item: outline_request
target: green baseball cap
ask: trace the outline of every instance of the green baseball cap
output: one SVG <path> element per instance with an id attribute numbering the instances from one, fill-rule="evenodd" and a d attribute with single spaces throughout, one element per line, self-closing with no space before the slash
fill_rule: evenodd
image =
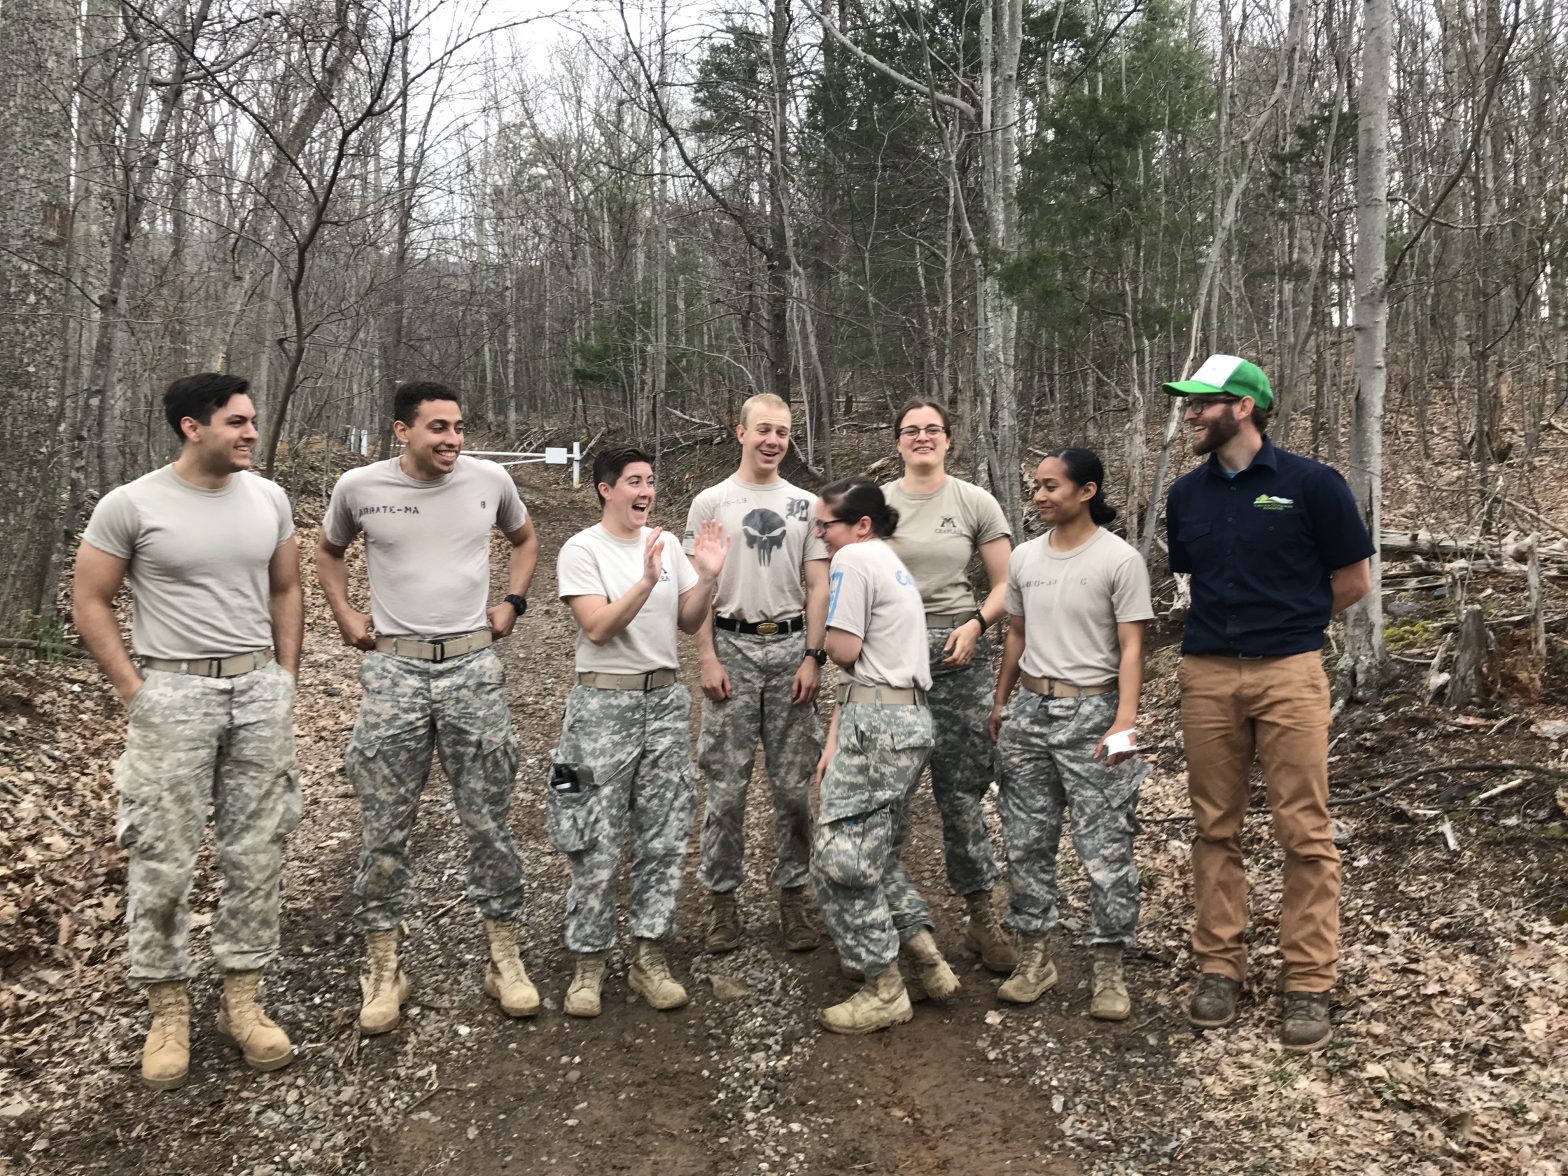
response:
<path id="1" fill-rule="evenodd" d="M 1196 396 L 1225 395 L 1237 397 L 1250 397 L 1260 409 L 1268 410 L 1272 408 L 1274 397 L 1268 378 L 1261 368 L 1247 360 L 1233 355 L 1216 354 L 1209 357 L 1188 380 L 1163 383 L 1164 390 L 1172 396 Z"/>

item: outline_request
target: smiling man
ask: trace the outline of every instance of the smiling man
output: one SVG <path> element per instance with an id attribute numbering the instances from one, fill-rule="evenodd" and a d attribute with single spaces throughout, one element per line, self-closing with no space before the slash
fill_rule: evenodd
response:
<path id="1" fill-rule="evenodd" d="M 1188 1014 L 1195 1027 L 1220 1027 L 1234 1020 L 1246 969 L 1247 886 L 1240 841 L 1254 756 L 1263 767 L 1275 834 L 1285 856 L 1279 931 L 1284 1002 L 1281 1042 L 1290 1051 L 1319 1049 L 1331 1039 L 1330 992 L 1337 980 L 1340 861 L 1328 808 L 1327 755 L 1331 700 L 1320 654 L 1329 620 L 1369 591 L 1372 544 L 1344 478 L 1325 465 L 1275 447 L 1265 434 L 1275 395 L 1263 370 L 1241 357 L 1214 354 L 1188 380 L 1163 385 L 1182 402 L 1195 453 L 1209 460 L 1172 484 L 1167 511 L 1170 568 L 1193 577 L 1179 672 L 1182 722 L 1195 824 L 1193 851 L 1195 919 L 1192 940 L 1200 974 Z"/>
<path id="2" fill-rule="evenodd" d="M 809 786 L 823 743 L 814 705 L 820 680 L 827 608 L 827 549 L 810 527 L 816 496 L 783 479 L 779 470 L 788 450 L 792 421 L 789 406 L 777 395 L 762 392 L 743 403 L 736 432 L 742 453 L 736 473 L 695 496 L 688 515 L 684 547 L 689 556 L 703 523 L 715 519 L 729 536 L 743 540 L 722 570 L 714 595 L 714 616 L 697 633 L 704 696 L 698 758 L 707 780 L 699 879 L 712 897 L 705 948 L 714 953 L 738 948 L 742 933 L 736 895 L 743 876 L 745 807 L 757 744 L 761 742 L 773 798 L 776 856 L 772 883 L 778 889 L 781 939 L 788 950 L 808 951 L 821 939 L 809 916 L 806 897 L 812 828 Z"/>
<path id="3" fill-rule="evenodd" d="M 127 853 L 130 983 L 146 990 L 153 1017 L 142 1055 L 142 1079 L 156 1090 L 183 1085 L 189 1064 L 188 897 L 211 808 L 223 888 L 211 932 L 212 953 L 225 975 L 217 1028 L 257 1070 L 276 1070 L 293 1060 L 292 1044 L 258 1005 L 260 978 L 279 946 L 279 882 L 284 842 L 300 818 L 300 795 L 291 720 L 303 629 L 298 553 L 289 501 L 277 485 L 250 472 L 257 421 L 245 378 L 204 372 L 172 382 L 163 396 L 165 417 L 182 444 L 177 460 L 107 494 L 95 509 L 76 557 L 73 612 L 78 631 L 129 711 L 126 750 L 116 764 L 117 840 Z M 123 645 L 112 602 L 125 579 L 135 595 L 132 642 L 140 670 Z"/>
<path id="4" fill-rule="evenodd" d="M 524 902 L 524 872 L 508 821 L 517 754 L 502 665 L 491 644 L 509 635 L 526 608 L 526 594 L 537 563 L 538 540 L 512 478 L 500 465 L 461 456 L 464 426 L 455 391 L 440 383 L 403 384 L 394 392 L 394 433 L 405 448 L 401 455 L 343 474 L 332 493 L 316 553 L 317 572 L 345 644 L 368 652 L 359 671 L 364 694 L 346 757 L 346 769 L 362 808 L 363 848 L 356 885 L 358 922 L 367 939 L 368 967 L 362 978 L 361 1031 L 373 1035 L 395 1029 L 412 986 L 399 960 L 399 930 L 408 906 L 408 845 L 434 752 L 440 756 L 469 845 L 466 895 L 482 914 L 491 952 L 482 987 L 510 1017 L 532 1016 L 541 1002 L 519 956 L 515 926 Z M 344 555 L 358 533 L 365 534 L 371 613 L 351 607 Z M 498 528 L 511 543 L 508 589 L 501 602 L 488 608 L 491 528 Z"/>

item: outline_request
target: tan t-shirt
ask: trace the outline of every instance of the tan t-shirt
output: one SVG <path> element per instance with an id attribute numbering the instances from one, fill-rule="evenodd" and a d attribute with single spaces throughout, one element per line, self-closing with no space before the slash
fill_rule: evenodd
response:
<path id="1" fill-rule="evenodd" d="M 830 598 L 827 625 L 862 638 L 861 654 L 847 673 L 858 684 L 929 689 L 931 682 L 923 606 L 914 578 L 898 558 L 887 541 L 874 539 L 846 545 L 834 555 L 830 567 Z"/>
<path id="2" fill-rule="evenodd" d="M 661 578 L 627 628 L 600 646 L 579 631 L 576 646 L 576 671 L 634 675 L 661 669 L 678 669 L 678 597 L 698 582 L 698 576 L 673 533 L 666 532 L 661 536 L 662 560 Z M 636 538 L 620 539 L 598 524 L 571 536 L 559 553 L 556 572 L 558 593 L 563 601 L 579 595 L 599 595 L 611 603 L 625 595 L 642 577 L 644 551 L 650 528 L 643 527 Z"/>
<path id="3" fill-rule="evenodd" d="M 949 475 L 938 490 L 923 495 L 904 492 L 896 480 L 881 487 L 887 501 L 899 511 L 899 522 L 892 542 L 893 550 L 918 582 L 926 611 L 937 615 L 971 611 L 977 606 L 966 571 L 978 547 L 998 537 L 1011 537 L 1010 526 L 995 497 L 971 483 Z"/>
<path id="4" fill-rule="evenodd" d="M 492 526 L 509 535 L 524 525 L 528 515 L 509 472 L 492 462 L 463 455 L 450 473 L 434 481 L 421 481 L 404 474 L 397 457 L 345 472 L 334 486 L 322 527 L 328 542 L 347 548 L 357 533 L 364 533 L 373 622 L 378 635 L 429 639 L 487 628 L 486 610 L 490 588 L 490 535 Z"/>
<path id="5" fill-rule="evenodd" d="M 276 484 L 248 471 L 236 472 L 220 490 L 203 489 L 180 479 L 170 464 L 110 491 L 98 504 L 83 535 L 86 544 L 129 562 L 126 574 L 134 596 L 132 648 L 140 656 L 176 660 L 220 657 L 273 647 L 268 566 L 277 548 L 293 534 L 294 526 L 287 496 Z"/>
<path id="6" fill-rule="evenodd" d="M 1153 618 L 1148 568 L 1135 548 L 1103 528 L 1070 552 L 1056 552 L 1049 546 L 1050 532 L 1020 545 L 1010 556 L 1006 605 L 1008 613 L 1025 618 L 1025 647 L 1019 664 L 1026 673 L 1086 687 L 1115 682 L 1121 662 L 1116 624 Z"/>
<path id="7" fill-rule="evenodd" d="M 685 531 L 684 550 L 690 556 L 700 524 L 711 519 L 718 520 L 732 544 L 715 588 L 714 611 L 720 616 L 752 622 L 800 617 L 804 609 L 803 565 L 806 560 L 828 558 L 826 547 L 813 531 L 812 520 L 816 496 L 782 480 L 766 485 L 751 484 L 734 475 L 698 494 L 691 504 Z"/>

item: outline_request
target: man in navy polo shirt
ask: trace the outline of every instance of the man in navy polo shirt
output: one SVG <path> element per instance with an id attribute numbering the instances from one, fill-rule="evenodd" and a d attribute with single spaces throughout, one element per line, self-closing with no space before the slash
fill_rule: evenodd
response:
<path id="1" fill-rule="evenodd" d="M 1337 980 L 1340 862 L 1328 809 L 1327 757 L 1331 696 L 1320 653 L 1328 620 L 1369 591 L 1372 544 L 1345 480 L 1330 467 L 1275 447 L 1264 435 L 1275 397 L 1262 369 L 1238 356 L 1213 355 L 1188 380 L 1164 384 L 1167 393 L 1181 397 L 1195 452 L 1209 460 L 1174 483 L 1168 496 L 1167 523 L 1171 570 L 1191 574 L 1192 603 L 1186 623 L 1179 674 L 1183 730 L 1195 824 L 1193 851 L 1195 918 L 1192 940 L 1201 975 L 1188 1009 L 1193 1025 L 1212 1028 L 1233 1022 L 1246 968 L 1247 887 L 1240 844 L 1252 759 L 1262 764 L 1276 839 L 1285 853 L 1280 931 L 1284 1000 L 1281 1042 L 1290 1051 L 1317 1050 L 1331 1039 L 1329 992 Z"/>

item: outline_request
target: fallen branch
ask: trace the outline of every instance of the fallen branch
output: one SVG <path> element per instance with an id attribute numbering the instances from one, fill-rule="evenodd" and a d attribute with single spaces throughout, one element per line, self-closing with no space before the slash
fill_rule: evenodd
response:
<path id="1" fill-rule="evenodd" d="M 22 649 L 48 655 L 52 654 L 75 659 L 90 659 L 91 655 L 77 644 L 74 638 L 66 638 L 60 641 L 50 642 L 43 642 L 33 639 L 6 637 L 0 637 L 0 648 L 11 648 Z"/>
<path id="2" fill-rule="evenodd" d="M 80 836 L 77 830 L 56 813 L 52 808 L 40 805 L 40 812 L 70 837 L 76 838 Z M 15 800 L 20 803 L 27 799 L 7 782 L 0 780 L 0 786 Z"/>

